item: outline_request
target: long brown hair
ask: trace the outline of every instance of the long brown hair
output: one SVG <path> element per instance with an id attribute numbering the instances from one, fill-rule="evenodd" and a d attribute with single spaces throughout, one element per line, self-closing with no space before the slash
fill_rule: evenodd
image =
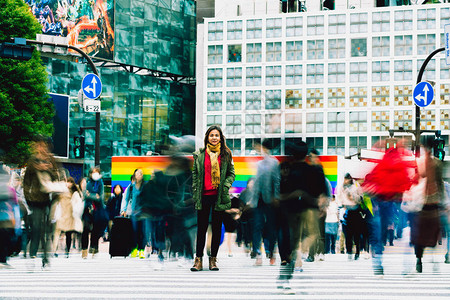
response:
<path id="1" fill-rule="evenodd" d="M 67 183 L 68 182 L 72 183 L 72 186 L 70 190 L 72 194 L 76 192 L 79 192 L 81 195 L 81 191 L 75 181 L 73 177 L 68 177 L 67 179 Z"/>
<path id="2" fill-rule="evenodd" d="M 231 161 L 232 157 L 232 155 L 231 150 L 227 147 L 226 142 L 225 136 L 223 134 L 221 127 L 217 125 L 211 125 L 207 130 L 205 134 L 204 143 L 205 149 L 206 149 L 208 142 L 208 137 L 210 133 L 212 130 L 216 130 L 219 132 L 220 136 L 221 149 L 220 154 L 223 159 L 227 161 Z"/>

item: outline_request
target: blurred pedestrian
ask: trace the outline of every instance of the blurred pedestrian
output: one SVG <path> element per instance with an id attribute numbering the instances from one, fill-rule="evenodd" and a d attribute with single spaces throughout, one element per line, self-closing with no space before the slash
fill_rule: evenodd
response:
<path id="1" fill-rule="evenodd" d="M 424 203 L 423 207 L 413 218 L 411 226 L 411 242 L 414 246 L 416 258 L 416 271 L 422 274 L 422 259 L 425 247 L 435 247 L 438 241 L 441 232 L 439 208 L 444 198 L 444 189 L 442 175 L 442 169 L 441 162 L 432 155 L 433 144 L 434 140 L 434 136 L 424 136 L 421 141 L 420 156 L 417 160 L 417 165 L 418 175 L 420 179 L 425 179 L 426 183 L 424 193 Z"/>
<path id="2" fill-rule="evenodd" d="M 16 197 L 18 201 L 20 209 L 21 223 L 16 225 L 21 225 L 21 236 L 17 238 L 19 239 L 20 245 L 18 245 L 23 253 L 23 257 L 26 258 L 27 256 L 27 249 L 30 239 L 30 217 L 31 211 L 28 206 L 25 199 L 23 188 L 23 177 L 19 174 L 13 171 L 11 178 L 11 185 L 15 191 Z"/>
<path id="3" fill-rule="evenodd" d="M 287 169 L 282 172 L 287 173 L 287 180 L 281 181 L 280 188 L 280 202 L 284 203 L 287 213 L 291 236 L 289 260 L 286 265 L 281 267 L 278 282 L 278 287 L 286 290 L 290 290 L 289 281 L 295 268 L 301 271 L 302 265 L 301 259 L 302 247 L 304 252 L 308 251 L 311 246 L 316 240 L 318 236 L 319 197 L 326 194 L 327 190 L 325 183 L 325 176 L 321 169 L 310 165 L 306 161 L 306 156 L 308 152 L 308 148 L 305 142 L 302 141 L 297 144 L 288 144 L 287 147 L 292 156 L 288 159 Z M 305 238 L 302 237 L 305 232 Z"/>
<path id="4" fill-rule="evenodd" d="M 76 184 L 74 178 L 70 177 L 67 180 L 68 191 L 65 193 L 61 193 L 59 197 L 59 202 L 61 214 L 56 223 L 53 241 L 53 247 L 52 252 L 56 252 L 61 233 L 64 232 L 65 236 L 66 247 L 65 252 L 67 258 L 69 254 L 72 242 L 72 236 L 76 237 L 76 233 L 81 233 L 83 230 L 83 223 L 81 218 L 84 210 L 84 204 L 81 191 Z"/>
<path id="5" fill-rule="evenodd" d="M 113 221 L 115 217 L 120 216 L 120 212 L 123 195 L 123 189 L 121 185 L 120 184 L 116 184 L 113 189 L 113 192 L 108 200 L 106 204 L 106 211 L 107 209 L 109 219 L 108 224 L 108 239 L 109 237 Z"/>
<path id="6" fill-rule="evenodd" d="M 226 143 L 222 130 L 219 126 L 213 125 L 206 130 L 204 141 L 204 147 L 193 154 L 194 158 L 193 171 L 193 197 L 196 203 L 197 215 L 197 232 L 196 257 L 191 271 L 198 271 L 202 270 L 202 260 L 206 239 L 206 234 L 209 223 L 209 219 L 211 214 L 212 232 L 211 255 L 209 259 L 209 269 L 216 271 L 220 269 L 217 266 L 217 255 L 220 244 L 223 217 L 224 211 L 231 208 L 231 202 L 229 191 L 235 179 L 234 166 L 232 158 L 232 154 Z"/>
<path id="7" fill-rule="evenodd" d="M 48 248 L 51 244 L 52 231 L 50 209 L 52 201 L 57 201 L 56 193 L 66 192 L 67 188 L 65 182 L 60 180 L 60 174 L 58 169 L 58 165 L 51 152 L 51 144 L 48 138 L 40 136 L 36 136 L 32 145 L 32 155 L 27 164 L 23 183 L 25 199 L 32 212 L 30 217 L 31 221 L 31 233 L 30 258 L 36 258 L 40 243 L 43 250 L 42 267 L 46 268 L 49 264 L 48 253 Z"/>
<path id="8" fill-rule="evenodd" d="M 145 225 L 145 221 L 140 217 L 141 208 L 140 205 L 144 183 L 144 175 L 142 169 L 135 169 L 133 174 L 134 182 L 130 191 L 127 195 L 126 203 L 128 203 L 126 208 L 127 216 L 130 216 L 133 224 L 134 233 L 135 247 L 131 254 L 132 258 L 137 256 L 143 260 L 145 257 L 145 248 L 147 241 Z"/>
<path id="9" fill-rule="evenodd" d="M 8 184 L 10 177 L 1 164 L 0 165 L 0 269 L 11 268 L 11 266 L 7 263 L 7 259 L 11 252 L 12 247 L 12 243 L 14 239 L 15 235 L 15 226 L 16 222 L 14 210 L 14 207 L 18 205 L 14 190 L 8 186 Z"/>
<path id="10" fill-rule="evenodd" d="M 261 241 L 263 237 L 263 229 L 266 229 L 267 247 L 265 250 L 270 261 L 270 265 L 275 265 L 275 258 L 273 254 L 277 238 L 276 225 L 276 217 L 275 206 L 278 206 L 280 176 L 279 161 L 270 155 L 270 140 L 266 139 L 260 144 L 256 146 L 257 150 L 261 153 L 264 159 L 257 162 L 257 169 L 253 191 L 251 206 L 253 209 L 253 251 L 256 255 L 256 259 L 255 266 L 262 266 L 261 247 Z"/>
<path id="11" fill-rule="evenodd" d="M 354 181 L 351 175 L 348 172 L 344 177 L 344 182 L 338 189 L 337 194 L 338 202 L 342 204 L 346 211 L 344 215 L 343 229 L 345 237 L 347 254 L 348 254 L 348 260 L 353 259 L 353 245 L 356 245 L 356 252 L 354 256 L 354 260 L 358 260 L 360 255 L 360 239 L 362 232 L 363 222 L 364 222 L 361 216 L 360 204 L 362 200 L 362 191 L 358 183 Z"/>
<path id="12" fill-rule="evenodd" d="M 328 207 L 325 222 L 325 254 L 335 254 L 336 248 L 336 242 L 338 233 L 339 225 L 339 206 L 336 200 L 335 196 L 333 196 L 331 201 Z"/>
<path id="13" fill-rule="evenodd" d="M 252 237 L 252 230 L 253 220 L 252 222 L 253 214 L 253 210 L 250 205 L 251 201 L 252 191 L 254 184 L 255 177 L 250 177 L 247 182 L 247 186 L 241 193 L 239 196 L 243 206 L 238 229 L 237 236 L 237 242 L 239 246 L 242 242 L 243 243 L 247 253 L 250 252 Z"/>
<path id="14" fill-rule="evenodd" d="M 83 220 L 82 247 L 82 258 L 86 259 L 88 255 L 88 247 L 90 243 L 89 251 L 93 258 L 98 252 L 99 239 L 102 235 L 107 225 L 108 217 L 104 204 L 104 185 L 101 174 L 101 171 L 99 167 L 94 167 L 90 169 L 86 185 L 86 189 L 84 193 L 84 210 L 82 218 Z"/>

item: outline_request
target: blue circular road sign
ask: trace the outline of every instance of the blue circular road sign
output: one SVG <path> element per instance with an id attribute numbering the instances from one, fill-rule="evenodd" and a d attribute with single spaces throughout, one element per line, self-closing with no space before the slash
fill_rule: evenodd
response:
<path id="1" fill-rule="evenodd" d="M 434 96 L 434 92 L 433 88 L 431 84 L 427 82 L 420 82 L 415 86 L 413 94 L 414 101 L 417 106 L 421 107 L 425 107 L 429 105 L 433 100 Z"/>
<path id="2" fill-rule="evenodd" d="M 85 76 L 82 81 L 82 89 L 85 96 L 90 99 L 97 99 L 100 95 L 102 91 L 102 84 L 100 79 L 97 75 L 90 73 Z"/>

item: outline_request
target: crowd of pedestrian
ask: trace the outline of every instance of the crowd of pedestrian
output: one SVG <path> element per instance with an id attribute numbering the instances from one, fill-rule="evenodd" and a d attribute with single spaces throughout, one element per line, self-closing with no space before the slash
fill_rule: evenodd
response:
<path id="1" fill-rule="evenodd" d="M 81 179 L 78 183 L 64 171 L 52 155 L 49 141 L 38 138 L 33 145 L 33 153 L 23 173 L 0 171 L 0 261 L 2 269 L 9 267 L 6 258 L 17 254 L 34 259 L 41 252 L 43 269 L 49 266 L 49 258 L 63 251 L 68 258 L 71 248 L 78 243 L 82 259 L 87 259 L 90 252 L 93 258 L 99 251 L 99 240 L 110 241 L 110 256 L 129 256 L 143 259 L 157 254 L 160 269 L 165 261 L 175 259 L 192 265 L 191 271 L 203 271 L 203 257 L 205 253 L 209 256 L 209 270 L 218 271 L 218 251 L 222 242 L 226 245 L 228 257 L 232 257 L 234 244 L 245 249 L 256 268 L 266 264 L 280 266 L 278 287 L 289 291 L 289 281 L 295 272 L 302 272 L 304 262 L 324 261 L 327 255 L 347 254 L 349 261 L 372 258 L 374 275 L 384 275 L 382 257 L 385 246 L 393 246 L 396 239 L 402 238 L 404 229 L 408 223 L 411 229 L 409 241 L 414 247 L 416 258 L 416 271 L 421 274 L 424 249 L 445 240 L 446 249 L 445 262 L 449 263 L 450 233 L 449 222 L 450 200 L 450 185 L 443 181 L 441 163 L 432 156 L 430 140 L 422 140 L 421 155 L 414 161 L 405 160 L 402 148 L 389 149 L 383 158 L 365 178 L 355 178 L 348 172 L 338 186 L 333 187 L 325 175 L 318 151 L 307 147 L 305 142 L 286 143 L 287 155 L 279 159 L 272 156 L 270 140 L 263 140 L 255 149 L 263 156 L 256 166 L 256 174 L 248 180 L 246 188 L 239 194 L 229 194 L 235 178 L 233 159 L 220 126 L 211 126 L 205 134 L 203 147 L 194 153 L 193 161 L 182 155 L 171 155 L 167 169 L 157 170 L 146 180 L 142 169 L 135 170 L 126 189 L 117 184 L 106 198 L 100 167 L 92 167 L 87 178 Z M 421 205 L 409 209 L 416 200 L 421 200 Z M 59 248 L 63 237 L 66 247 Z"/>

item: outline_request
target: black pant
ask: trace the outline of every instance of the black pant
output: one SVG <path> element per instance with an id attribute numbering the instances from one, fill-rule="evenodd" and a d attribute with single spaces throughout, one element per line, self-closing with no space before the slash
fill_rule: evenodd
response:
<path id="1" fill-rule="evenodd" d="M 69 232 L 65 232 L 66 244 L 66 253 L 69 253 L 71 247 L 72 239 L 72 235 L 73 233 L 76 238 L 77 234 L 75 231 L 67 231 Z"/>
<path id="2" fill-rule="evenodd" d="M 12 244 L 12 239 L 14 235 L 14 229 L 10 228 L 0 228 L 0 263 L 6 263 L 7 259 L 7 256 L 9 256 Z"/>
<path id="3" fill-rule="evenodd" d="M 93 222 L 92 225 L 87 222 L 84 225 L 81 241 L 83 250 L 87 250 L 88 249 L 89 241 L 89 233 L 90 235 L 90 248 L 92 248 L 98 250 L 99 239 L 103 234 L 104 230 L 106 227 L 106 223 L 104 222 Z"/>
<path id="4" fill-rule="evenodd" d="M 204 195 L 202 199 L 202 209 L 197 211 L 197 225 L 198 223 L 197 232 L 196 255 L 198 257 L 203 257 L 203 255 L 206 239 L 206 235 L 209 223 L 209 217 L 211 212 L 212 237 L 211 246 L 211 257 L 217 257 L 218 250 L 220 245 L 221 236 L 222 224 L 224 213 L 223 211 L 217 211 L 214 209 L 217 199 L 217 195 Z"/>

